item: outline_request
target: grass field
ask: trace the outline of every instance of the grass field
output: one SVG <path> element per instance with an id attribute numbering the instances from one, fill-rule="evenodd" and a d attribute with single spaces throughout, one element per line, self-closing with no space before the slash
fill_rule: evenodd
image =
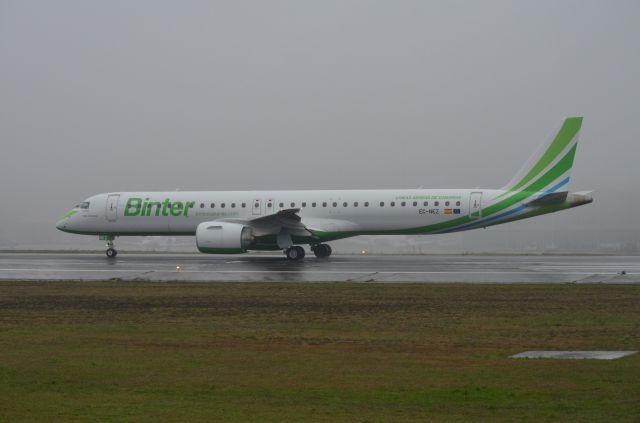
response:
<path id="1" fill-rule="evenodd" d="M 585 360 L 509 360 L 508 355 L 531 349 L 591 349 L 640 350 L 640 286 L 580 285 L 293 284 L 99 283 L 75 282 L 1 282 L 0 287 L 0 422 L 68 421 L 171 422 L 278 422 L 549 421 L 640 421 L 640 354 L 614 361 Z"/>

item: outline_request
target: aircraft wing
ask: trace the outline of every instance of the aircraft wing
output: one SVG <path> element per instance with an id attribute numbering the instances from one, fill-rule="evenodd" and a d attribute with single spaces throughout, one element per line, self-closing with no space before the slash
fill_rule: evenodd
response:
<path id="1" fill-rule="evenodd" d="M 277 235 L 277 243 L 279 247 L 286 248 L 293 245 L 292 236 L 299 237 L 313 237 L 313 232 L 302 223 L 301 218 L 298 214 L 300 208 L 293 208 L 291 209 L 284 209 L 272 214 L 264 216 L 258 216 L 252 219 L 221 219 L 221 221 L 240 223 L 251 227 L 256 236 Z"/>
<path id="2" fill-rule="evenodd" d="M 251 219 L 220 219 L 220 221 L 238 223 L 252 227 L 255 236 L 277 235 L 277 242 L 279 247 L 285 248 L 293 244 L 291 237 L 305 237 L 316 238 L 316 232 L 335 231 L 354 231 L 358 229 L 357 225 L 350 221 L 339 219 L 313 218 L 307 218 L 303 220 L 298 214 L 300 210 L 299 208 L 293 208 L 289 209 L 284 209 L 272 214 L 264 216 L 257 216 Z"/>
<path id="3" fill-rule="evenodd" d="M 298 214 L 300 210 L 299 208 L 294 208 L 290 209 L 284 209 L 270 215 L 262 216 L 250 220 L 246 223 L 256 229 L 265 229 L 270 233 L 278 233 L 285 230 L 292 235 L 303 236 L 312 236 L 313 234 L 302 222 L 301 218 Z"/>

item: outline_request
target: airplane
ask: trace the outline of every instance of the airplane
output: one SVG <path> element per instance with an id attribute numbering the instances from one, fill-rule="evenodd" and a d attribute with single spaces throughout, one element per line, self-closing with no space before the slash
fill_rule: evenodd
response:
<path id="1" fill-rule="evenodd" d="M 304 245 L 308 245 L 317 258 L 327 258 L 333 253 L 329 241 L 362 235 L 414 235 L 441 234 L 476 229 L 533 217 L 587 204 L 593 201 L 590 191 L 570 192 L 565 188 L 569 182 L 583 117 L 567 117 L 551 138 L 537 150 L 507 185 L 500 189 L 394 189 L 370 190 L 233 191 L 110 192 L 92 196 L 74 207 L 56 225 L 57 229 L 69 233 L 97 236 L 107 242 L 106 256 L 116 258 L 115 238 L 121 236 L 194 236 L 198 251 L 210 254 L 238 254 L 252 250 L 283 251 L 288 260 L 301 260 L 305 255 Z"/>

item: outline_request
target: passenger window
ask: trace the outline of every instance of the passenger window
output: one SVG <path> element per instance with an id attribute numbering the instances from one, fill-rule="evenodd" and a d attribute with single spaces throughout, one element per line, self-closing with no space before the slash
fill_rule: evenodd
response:
<path id="1" fill-rule="evenodd" d="M 401 202 L 401 206 L 404 207 L 406 206 L 406 202 L 402 201 L 404 202 Z"/>
<path id="2" fill-rule="evenodd" d="M 332 206 L 333 204 L 333 207 L 337 207 L 337 202 L 333 202 Z"/>
<path id="3" fill-rule="evenodd" d="M 393 207 L 395 206 L 395 202 L 391 201 L 393 202 L 390 202 L 390 206 Z"/>
<path id="4" fill-rule="evenodd" d="M 343 202 L 343 207 L 347 207 L 348 205 L 348 203 L 347 202 Z"/>
<path id="5" fill-rule="evenodd" d="M 316 202 L 313 202 L 312 204 L 312 208 L 313 206 L 315 209 L 316 205 Z"/>
<path id="6" fill-rule="evenodd" d="M 282 208 L 284 207 L 284 203 L 280 202 L 282 203 L 279 203 L 279 207 Z"/>
<path id="7" fill-rule="evenodd" d="M 210 208 L 215 208 L 215 203 L 211 203 L 210 206 Z"/>
<path id="8" fill-rule="evenodd" d="M 246 208 L 246 203 L 242 203 L 241 207 L 244 208 Z"/>
<path id="9" fill-rule="evenodd" d="M 354 207 L 358 207 L 358 202 L 354 202 L 353 206 L 354 204 Z"/>
<path id="10" fill-rule="evenodd" d="M 384 207 L 384 202 L 380 202 L 380 207 Z"/>
<path id="11" fill-rule="evenodd" d="M 231 208 L 235 208 L 236 207 L 236 203 L 231 203 Z"/>
<path id="12" fill-rule="evenodd" d="M 290 205 L 290 207 L 293 207 L 291 208 L 295 207 L 295 203 L 293 202 L 291 202 Z"/>
<path id="13" fill-rule="evenodd" d="M 323 202 L 322 205 L 322 207 L 327 207 L 327 203 L 325 202 Z"/>
<path id="14" fill-rule="evenodd" d="M 428 205 L 428 201 L 425 201 L 423 204 L 424 207 L 427 207 Z"/>
<path id="15" fill-rule="evenodd" d="M 267 205 L 268 208 L 271 208 L 272 207 L 272 203 L 270 201 Z M 243 205 L 244 207 L 244 202 Z"/>
<path id="16" fill-rule="evenodd" d="M 413 203 L 414 208 L 415 207 L 419 204 L 415 201 Z"/>
<path id="17" fill-rule="evenodd" d="M 305 208 L 306 206 L 306 202 L 302 202 L 302 207 Z"/>
<path id="18" fill-rule="evenodd" d="M 221 203 L 221 208 L 225 208 L 225 203 Z"/>
<path id="19" fill-rule="evenodd" d="M 439 206 L 439 202 L 437 200 L 434 204 L 434 206 L 437 206 L 435 207 Z"/>
<path id="20" fill-rule="evenodd" d="M 204 208 L 205 204 L 204 206 L 204 203 L 201 203 L 200 206 L 200 208 Z"/>
<path id="21" fill-rule="evenodd" d="M 456 204 L 456 206 L 460 206 L 461 202 L 459 201 L 457 201 Z"/>
<path id="22" fill-rule="evenodd" d="M 364 205 L 366 207 L 370 206 L 369 205 L 369 202 L 365 202 Z"/>
<path id="23" fill-rule="evenodd" d="M 450 204 L 449 200 L 448 202 L 447 200 L 445 203 L 445 207 L 446 205 L 448 207 Z"/>

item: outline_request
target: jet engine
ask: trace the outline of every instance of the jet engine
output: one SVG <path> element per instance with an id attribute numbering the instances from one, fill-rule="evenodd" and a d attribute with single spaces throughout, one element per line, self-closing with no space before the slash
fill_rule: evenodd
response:
<path id="1" fill-rule="evenodd" d="M 225 222 L 209 221 L 211 222 L 204 222 L 199 224 L 196 231 L 196 244 L 199 251 L 203 253 L 216 254 L 231 254 L 244 253 L 254 242 L 254 238 L 252 228 L 241 224 Z"/>

